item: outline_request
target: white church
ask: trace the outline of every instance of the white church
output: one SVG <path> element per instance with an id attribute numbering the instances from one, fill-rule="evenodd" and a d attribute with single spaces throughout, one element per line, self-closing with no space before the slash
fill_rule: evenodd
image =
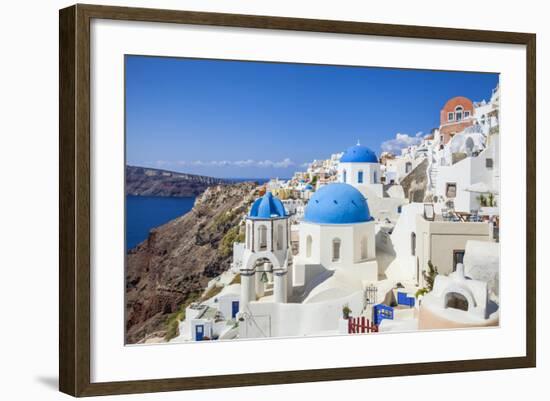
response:
<path id="1" fill-rule="evenodd" d="M 376 222 L 369 207 L 371 197 L 380 202 L 384 198 L 383 185 L 380 181 L 380 167 L 377 157 L 370 149 L 358 144 L 345 151 L 340 160 L 338 182 L 325 185 L 315 192 L 306 206 L 303 219 L 298 226 L 299 247 L 297 255 L 292 256 L 289 239 L 290 223 L 282 202 L 269 192 L 254 202 L 246 219 L 246 230 L 245 249 L 240 269 L 241 281 L 241 294 L 238 317 L 240 338 L 283 336 L 299 336 L 342 332 L 342 308 L 347 307 L 357 316 L 377 302 L 381 302 L 394 285 L 386 280 L 381 280 L 376 252 Z M 371 300 L 365 297 L 366 288 L 374 289 Z M 400 197 L 399 204 L 405 201 Z"/>

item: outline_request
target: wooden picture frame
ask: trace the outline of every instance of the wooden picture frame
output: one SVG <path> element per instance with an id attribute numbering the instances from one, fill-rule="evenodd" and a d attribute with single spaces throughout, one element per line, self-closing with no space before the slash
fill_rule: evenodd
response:
<path id="1" fill-rule="evenodd" d="M 60 223 L 59 340 L 59 387 L 62 392 L 75 396 L 86 396 L 229 387 L 352 379 L 534 367 L 536 362 L 536 129 L 536 38 L 535 34 L 338 21 L 164 10 L 87 5 L 76 5 L 60 10 L 59 17 L 60 95 L 59 112 L 60 136 L 59 209 Z M 526 356 L 520 357 L 404 364 L 400 365 L 338 368 L 213 376 L 93 383 L 90 379 L 91 345 L 90 322 L 90 55 L 90 20 L 100 19 L 192 24 L 216 26 L 367 35 L 525 45 L 526 49 L 527 93 L 526 145 L 527 149 L 526 238 Z"/>

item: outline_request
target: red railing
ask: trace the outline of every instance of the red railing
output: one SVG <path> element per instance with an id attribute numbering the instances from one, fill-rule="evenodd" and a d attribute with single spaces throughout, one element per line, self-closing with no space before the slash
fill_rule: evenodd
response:
<path id="1" fill-rule="evenodd" d="M 368 319 L 363 316 L 359 317 L 348 317 L 348 334 L 363 333 L 371 333 L 378 332 L 378 327 Z"/>

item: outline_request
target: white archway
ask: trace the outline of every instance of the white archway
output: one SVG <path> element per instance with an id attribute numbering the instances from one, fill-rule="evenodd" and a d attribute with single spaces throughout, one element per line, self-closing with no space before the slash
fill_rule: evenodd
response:
<path id="1" fill-rule="evenodd" d="M 447 308 L 447 303 L 449 299 L 448 298 L 449 294 L 457 294 L 464 298 L 467 301 L 468 311 L 477 306 L 472 292 L 467 288 L 460 286 L 456 285 L 452 285 L 445 289 L 445 290 L 441 297 L 442 303 L 441 308 Z M 455 295 L 449 295 L 452 296 L 457 296 Z"/>

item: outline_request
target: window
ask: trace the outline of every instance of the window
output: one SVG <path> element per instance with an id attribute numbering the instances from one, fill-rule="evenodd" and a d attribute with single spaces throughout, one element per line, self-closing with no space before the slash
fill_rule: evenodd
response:
<path id="1" fill-rule="evenodd" d="M 361 249 L 361 260 L 366 260 L 368 257 L 368 248 L 367 237 L 365 236 L 364 235 L 361 239 L 360 247 Z"/>
<path id="2" fill-rule="evenodd" d="M 427 203 L 425 204 L 424 205 L 424 219 L 428 221 L 434 221 L 435 219 L 435 214 L 434 207 L 433 203 Z M 434 202 L 436 201 L 434 198 Z"/>
<path id="3" fill-rule="evenodd" d="M 481 124 L 484 125 L 485 125 L 486 121 L 485 115 L 482 115 L 481 120 Z"/>
<path id="4" fill-rule="evenodd" d="M 246 234 L 247 240 L 247 247 L 248 249 L 252 249 L 251 242 L 252 244 L 252 233 L 251 226 L 249 223 L 246 228 L 247 230 Z"/>
<path id="5" fill-rule="evenodd" d="M 486 161 L 486 168 L 491 169 L 493 168 L 493 160 L 492 158 L 488 158 L 484 161 Z"/>
<path id="6" fill-rule="evenodd" d="M 454 114 L 453 112 L 449 112 L 448 115 L 448 121 L 454 121 Z"/>
<path id="7" fill-rule="evenodd" d="M 455 117 L 456 121 L 461 121 L 462 119 L 463 114 L 463 110 L 462 106 L 457 106 L 455 110 Z"/>
<path id="8" fill-rule="evenodd" d="M 464 117 L 465 119 L 470 117 L 470 111 L 464 111 Z"/>
<path id="9" fill-rule="evenodd" d="M 416 235 L 413 231 L 411 234 L 411 255 L 414 256 L 416 255 Z"/>
<path id="10" fill-rule="evenodd" d="M 283 248 L 284 236 L 283 225 L 279 224 L 277 228 L 277 250 L 282 250 Z"/>
<path id="11" fill-rule="evenodd" d="M 333 239 L 332 244 L 332 260 L 333 262 L 337 262 L 340 260 L 340 256 L 341 240 L 336 238 L 337 239 Z"/>
<path id="12" fill-rule="evenodd" d="M 358 174 L 357 178 L 357 182 L 360 184 L 363 183 L 363 171 L 359 171 Z"/>
<path id="13" fill-rule="evenodd" d="M 306 241 L 306 257 L 310 258 L 312 254 L 312 236 L 310 235 L 308 235 Z"/>
<path id="14" fill-rule="evenodd" d="M 260 251 L 266 250 L 267 248 L 267 228 L 265 225 L 261 225 L 258 229 L 259 239 L 259 245 Z"/>
<path id="15" fill-rule="evenodd" d="M 456 187 L 456 183 L 447 183 L 446 186 L 446 197 L 449 198 L 455 198 L 456 196 L 457 189 Z"/>
<path id="16" fill-rule="evenodd" d="M 463 260 L 465 252 L 464 250 L 453 250 L 453 271 L 456 271 L 456 267 L 458 263 L 463 263 Z"/>
<path id="17" fill-rule="evenodd" d="M 348 182 L 347 181 L 347 174 L 346 170 L 343 170 L 343 176 L 342 178 L 344 183 Z"/>
<path id="18" fill-rule="evenodd" d="M 411 162 L 407 162 L 405 165 L 405 173 L 408 174 L 412 169 L 412 164 Z"/>
<path id="19" fill-rule="evenodd" d="M 375 170 L 373 173 L 373 183 L 377 183 L 378 182 L 378 178 L 377 173 Z"/>

